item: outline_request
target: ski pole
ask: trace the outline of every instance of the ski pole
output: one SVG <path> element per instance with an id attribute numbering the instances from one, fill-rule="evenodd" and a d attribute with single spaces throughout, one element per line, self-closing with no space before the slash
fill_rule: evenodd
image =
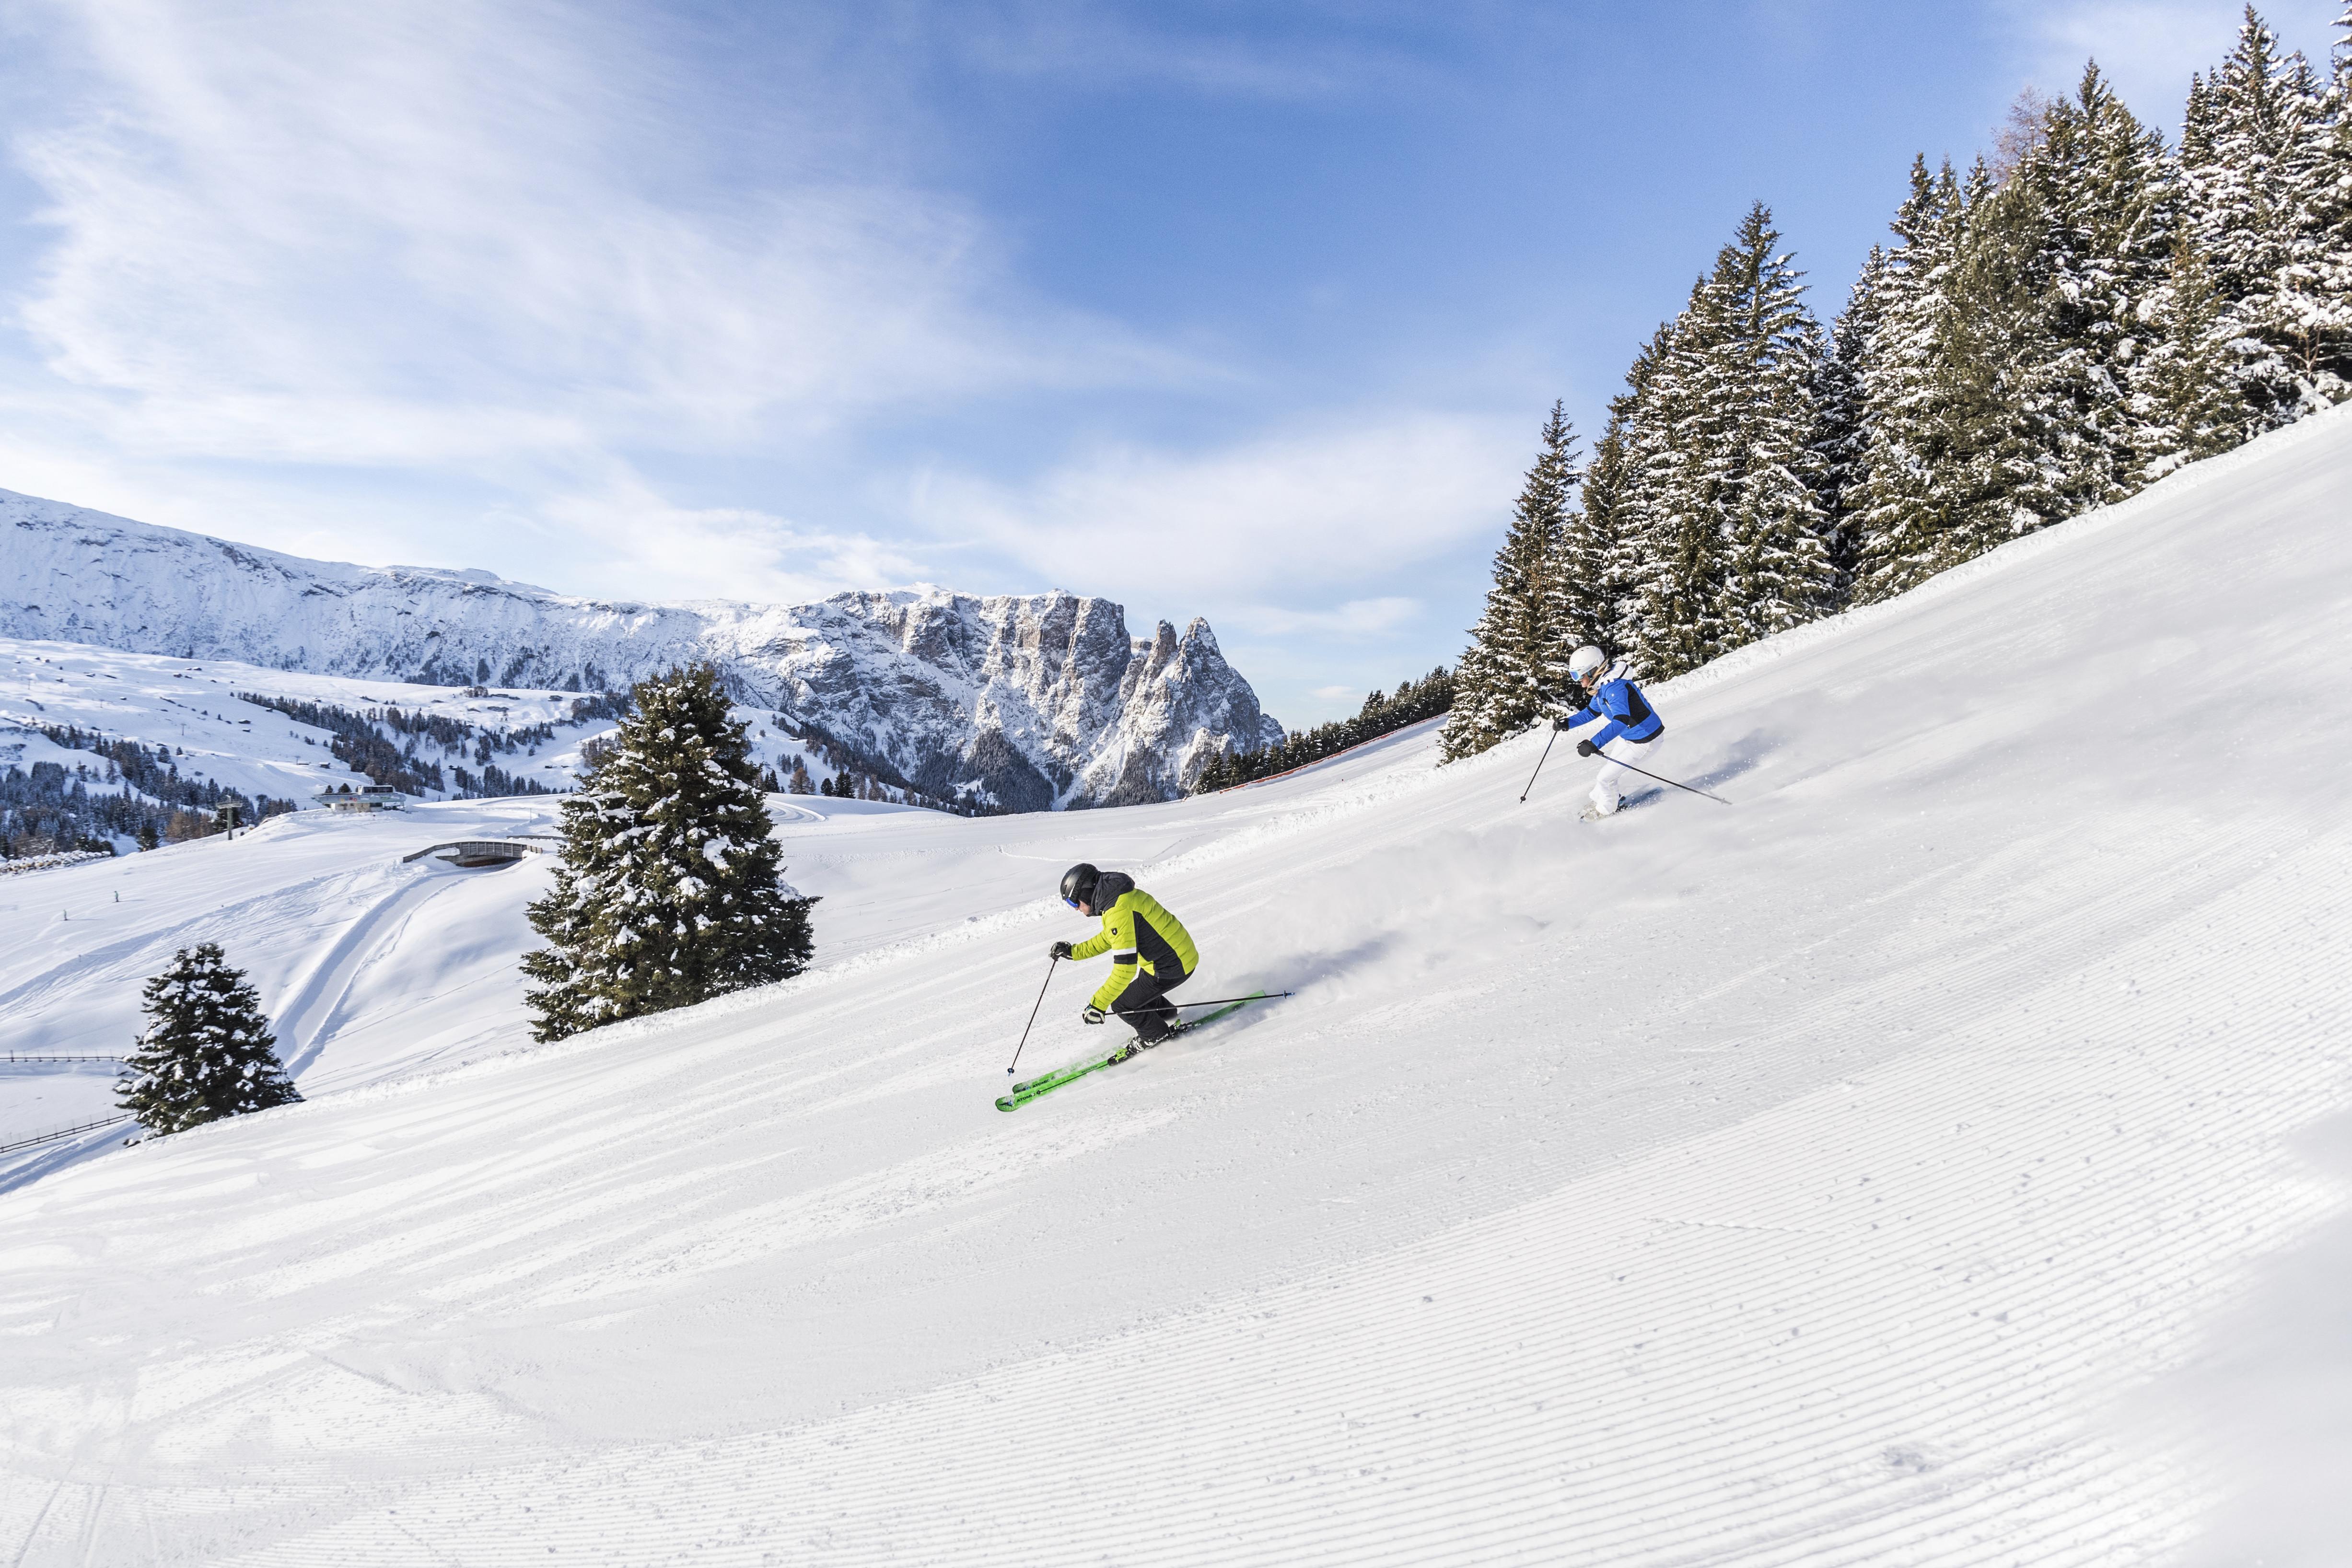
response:
<path id="1" fill-rule="evenodd" d="M 1604 759 L 1619 767 L 1643 776 L 1728 806 L 1732 802 L 1704 790 L 1654 773 L 1601 752 Z"/>
<path id="2" fill-rule="evenodd" d="M 1538 761 L 1535 771 L 1531 773 L 1528 785 L 1519 798 L 1520 803 L 1525 803 L 1540 771 L 1559 732 L 1554 729 Z"/>
<path id="3" fill-rule="evenodd" d="M 1275 999 L 1292 996 L 1296 993 L 1286 991 L 1247 997 L 1210 1000 L 1181 1002 L 1171 1002 L 1171 1006 L 1178 1008 L 1191 1008 L 1217 1006 L 1259 999 Z"/>
<path id="4" fill-rule="evenodd" d="M 1032 1028 L 1053 975 L 1058 966 L 1059 956 L 1055 956 L 1049 963 L 1049 969 L 1046 982 L 1041 988 L 1036 1003 L 1033 1005 L 1033 1010 L 1029 1020 L 1025 1026 L 1012 1063 L 1006 1070 L 1009 1075 L 1015 1071 L 1022 1050 L 1025 1048 L 1025 1040 Z"/>

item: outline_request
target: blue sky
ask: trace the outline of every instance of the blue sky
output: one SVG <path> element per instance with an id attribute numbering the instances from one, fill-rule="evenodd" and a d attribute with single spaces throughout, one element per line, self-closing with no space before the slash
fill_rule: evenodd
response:
<path id="1" fill-rule="evenodd" d="M 925 580 L 980 593 L 1063 588 L 1121 600 L 1136 630 L 1202 613 L 1280 718 L 1312 723 L 1458 653 L 1538 424 L 1555 396 L 1589 434 L 1634 348 L 1678 302 L 1752 199 L 1769 203 L 1829 316 L 1900 195 L 1912 153 L 1972 155 L 2023 86 L 2063 91 L 2095 55 L 2141 115 L 2172 133 L 2188 77 L 2228 48 L 2238 7 L 2202 0 L 1714 5 L 902 3 L 477 5 L 26 1 L 0 20 L 0 486 L 333 559 L 475 566 L 579 594 L 784 600 Z M 2340 0 L 2266 6 L 2288 43 L 2324 59 Z"/>

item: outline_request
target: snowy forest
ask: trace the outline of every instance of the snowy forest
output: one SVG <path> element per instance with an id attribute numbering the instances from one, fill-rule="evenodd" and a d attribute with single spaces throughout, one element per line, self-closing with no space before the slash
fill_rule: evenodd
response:
<path id="1" fill-rule="evenodd" d="M 249 796 L 196 774 L 183 774 L 170 747 L 84 731 L 76 726 L 42 726 L 35 731 L 63 748 L 94 753 L 94 762 L 71 768 L 51 760 L 0 769 L 0 861 L 82 851 L 111 852 L 114 835 L 133 839 L 144 848 L 205 836 L 221 830 L 220 808 L 233 805 L 240 821 L 249 824 L 298 809 L 294 800 Z"/>
<path id="2" fill-rule="evenodd" d="M 1402 681 L 1393 693 L 1370 692 L 1356 716 L 1289 734 L 1282 743 L 1252 751 L 1213 757 L 1191 789 L 1193 795 L 1207 794 L 1292 770 L 1448 711 L 1454 698 L 1453 673 L 1441 665 L 1418 681 Z"/>
<path id="3" fill-rule="evenodd" d="M 1584 643 L 1627 653 L 1644 676 L 1664 680 L 1790 625 L 1892 597 L 2004 541 L 2130 495 L 2175 469 L 2344 400 L 2352 391 L 2352 8 L 2325 77 L 2249 10 L 2228 57 L 2193 79 L 2177 146 L 2135 117 L 2092 64 L 2066 99 L 2021 99 L 1994 152 L 1961 172 L 1916 159 L 1887 245 L 1871 251 L 1843 312 L 1826 331 L 1804 304 L 1805 284 L 1763 204 L 1753 207 L 1676 314 L 1638 352 L 1588 459 L 1556 404 L 1495 563 L 1493 586 L 1459 667 L 1442 751 L 1450 758 L 1482 751 L 1565 704 L 1569 653 Z"/>

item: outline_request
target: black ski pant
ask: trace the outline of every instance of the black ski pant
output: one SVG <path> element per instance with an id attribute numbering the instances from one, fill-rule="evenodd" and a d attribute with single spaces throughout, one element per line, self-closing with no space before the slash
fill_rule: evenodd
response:
<path id="1" fill-rule="evenodd" d="M 1150 1045 L 1166 1037 L 1180 1019 L 1176 1008 L 1165 1000 L 1166 994 L 1189 978 L 1189 974 L 1179 972 L 1172 978 L 1139 970 L 1136 977 L 1113 1002 L 1112 1012 L 1133 1027 L 1141 1041 Z"/>

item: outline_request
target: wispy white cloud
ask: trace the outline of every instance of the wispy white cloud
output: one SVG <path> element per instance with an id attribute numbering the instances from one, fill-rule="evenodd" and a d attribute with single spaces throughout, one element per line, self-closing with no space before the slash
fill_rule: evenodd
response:
<path id="1" fill-rule="evenodd" d="M 1400 595 L 1349 600 L 1328 610 L 1304 610 L 1244 602 L 1225 612 L 1225 621 L 1242 632 L 1268 637 L 1287 637 L 1304 633 L 1340 639 L 1376 638 L 1417 622 L 1424 608 L 1420 599 Z M 1330 696 L 1331 690 L 1319 688 L 1314 695 Z"/>
<path id="2" fill-rule="evenodd" d="M 554 497 L 534 516 L 515 517 L 517 528 L 537 532 L 568 550 L 589 547 L 600 559 L 602 578 L 629 583 L 632 595 L 652 600 L 717 598 L 760 602 L 803 602 L 849 588 L 905 582 L 921 575 L 921 566 L 903 548 L 866 534 L 807 527 L 768 513 L 740 507 L 688 507 L 674 505 L 629 475 L 616 473 L 600 486 Z"/>
<path id="3" fill-rule="evenodd" d="M 2026 81 L 2048 94 L 2062 95 L 2076 86 L 2086 60 L 2094 60 L 2139 117 L 2169 131 L 2177 125 L 2190 75 L 2211 68 L 2230 49 L 2244 13 L 2243 0 L 1996 0 L 1996 12 L 2011 38 L 2019 68 Z M 2290 47 L 2305 36 L 2315 43 L 2326 37 L 2328 23 L 2341 9 L 2340 0 L 2269 0 L 2260 8 L 2272 24 L 2289 35 Z"/>
<path id="4" fill-rule="evenodd" d="M 1233 385 L 1249 374 L 1024 289 L 987 218 L 900 169 L 898 141 L 863 127 L 914 110 L 911 68 L 860 54 L 843 80 L 824 76 L 820 47 L 752 110 L 718 176 L 708 59 L 671 60 L 649 15 L 559 0 L 520 8 L 433 0 L 322 7 L 279 0 L 192 8 L 161 0 L 34 0 L 9 18 L 42 60 L 41 90 L 0 105 L 15 167 L 40 193 L 36 265 L 9 276 L 0 382 L 0 483 L 310 554 L 483 566 L 574 591 L 788 599 L 937 575 L 950 547 L 978 545 L 986 572 L 1150 601 L 1270 636 L 1379 637 L 1423 613 L 1394 576 L 1494 526 L 1525 455 L 1526 423 L 1407 409 L 1191 453 L 1105 442 L 1023 482 L 959 467 L 922 476 L 904 509 L 866 506 L 869 527 L 796 515 L 791 478 L 801 456 L 833 486 L 919 421 L 1043 392 Z M 1172 31 L 1108 7 L 1013 5 L 960 36 L 1005 71 L 1172 81 L 1192 91 L 1281 97 L 1360 88 L 1394 66 L 1372 33 L 1327 29 L 1297 46 Z M 657 480 L 705 458 L 755 477 L 695 486 L 734 505 L 691 505 Z"/>
<path id="5" fill-rule="evenodd" d="M 993 260 L 987 228 L 957 201 L 858 169 L 792 169 L 762 187 L 716 193 L 694 180 L 649 46 L 607 16 L 562 6 L 500 7 L 428 0 L 381 6 L 182 6 L 157 0 L 96 0 L 46 13 L 71 111 L 16 136 L 14 158 L 47 196 L 38 218 L 56 239 L 12 313 L 50 378 L 11 397 L 12 411 L 139 454 L 329 465 L 452 465 L 475 471 L 579 453 L 598 471 L 627 449 L 721 450 L 807 435 L 881 408 L 929 404 L 1012 388 L 1163 381 L 1188 373 L 1182 361 L 1108 322 L 1024 298 Z"/>
<path id="6" fill-rule="evenodd" d="M 1297 100 L 1389 86 L 1426 76 L 1428 68 L 1386 43 L 1381 17 L 1370 8 L 1328 12 L 1299 28 L 1266 27 L 1266 14 L 1244 9 L 1228 14 L 1229 28 L 1217 27 L 1213 12 L 1179 20 L 1169 6 L 1159 12 L 1087 0 L 956 0 L 930 13 L 936 44 L 968 63 L 999 74 L 1080 83 L 1096 91 L 1139 82 L 1165 82 L 1206 94 Z M 1444 27 L 1449 18 L 1415 15 L 1412 22 Z"/>
<path id="7" fill-rule="evenodd" d="M 1179 593 L 1261 608 L 1224 612 L 1230 621 L 1258 614 L 1268 632 L 1286 613 L 1290 628 L 1370 631 L 1397 624 L 1412 609 L 1410 599 L 1367 597 L 1336 611 L 1280 611 L 1271 607 L 1308 598 L 1302 591 L 1374 582 L 1496 526 L 1525 455 L 1521 424 L 1440 413 L 1401 413 L 1191 455 L 1110 445 L 1087 453 L 1019 486 L 962 474 L 935 471 L 919 478 L 909 503 L 914 515 L 942 537 L 977 538 L 1055 581 L 1079 576 L 1104 593 Z"/>

